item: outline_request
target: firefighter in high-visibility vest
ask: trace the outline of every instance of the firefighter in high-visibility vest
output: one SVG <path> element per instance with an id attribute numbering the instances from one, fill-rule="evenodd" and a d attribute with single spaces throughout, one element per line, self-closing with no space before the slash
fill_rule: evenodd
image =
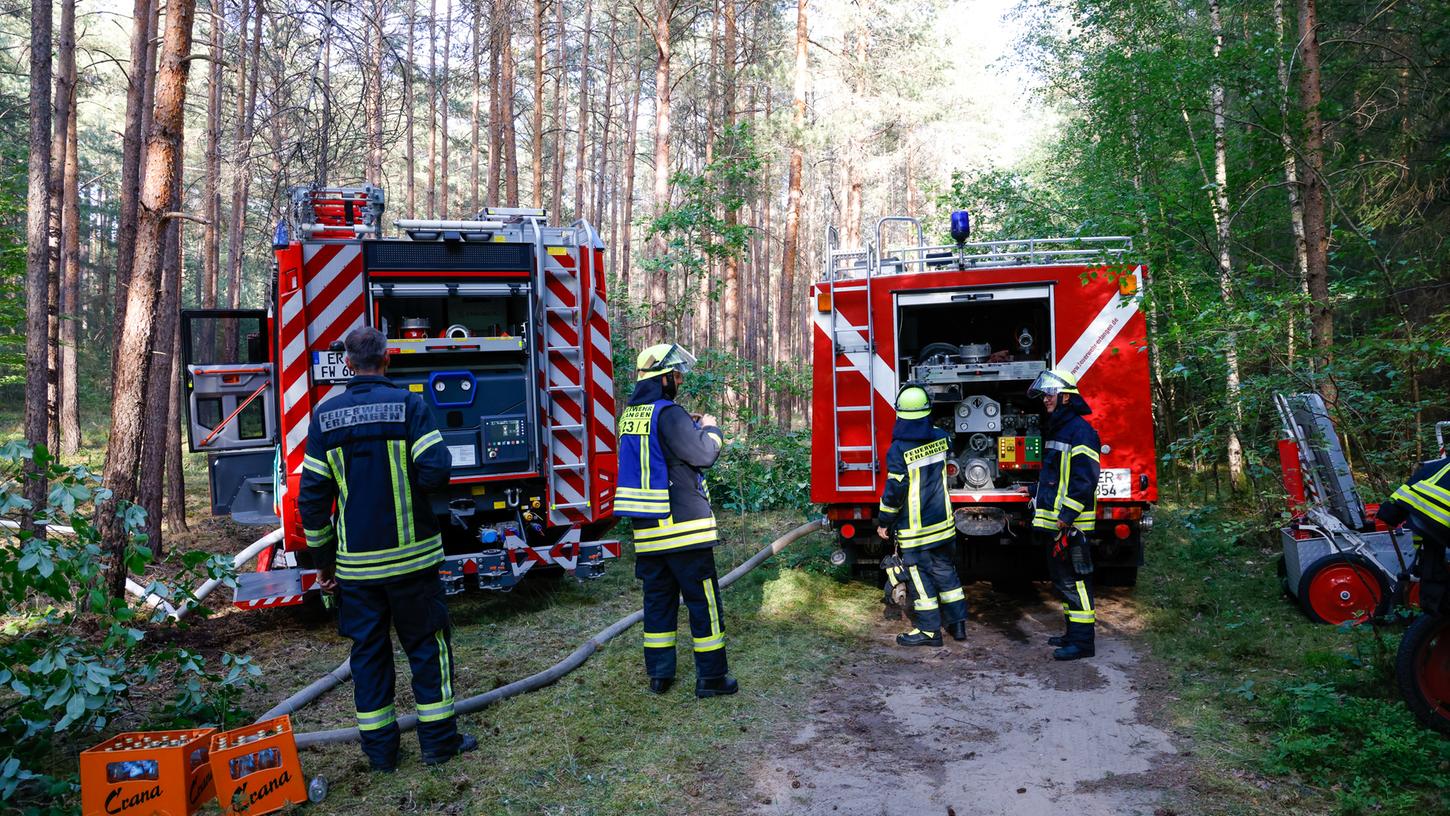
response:
<path id="1" fill-rule="evenodd" d="M 676 344 L 657 344 L 643 350 L 637 357 L 637 383 L 619 422 L 619 474 L 614 514 L 632 518 L 637 577 L 643 581 L 643 618 L 644 661 L 651 691 L 663 695 L 675 679 L 678 606 L 682 597 L 688 610 L 696 672 L 696 696 L 703 698 L 737 693 L 739 684 L 728 672 L 720 594 L 713 552 L 718 542 L 716 524 L 704 480 L 704 471 L 716 463 L 724 438 L 713 415 L 695 419 L 673 400 L 683 379 L 697 361 L 689 352 Z"/>
<path id="2" fill-rule="evenodd" d="M 1425 463 L 1378 508 L 1377 518 L 1392 526 L 1408 521 L 1416 551 L 1415 569 L 1420 579 L 1420 607 L 1430 614 L 1450 613 L 1450 573 L 1446 564 L 1446 549 L 1450 544 L 1450 458 L 1442 458 Z"/>
<path id="3" fill-rule="evenodd" d="M 440 533 L 426 495 L 447 485 L 451 475 L 450 455 L 419 396 L 393 385 L 385 376 L 388 361 L 386 337 L 374 327 L 352 329 L 344 343 L 349 367 L 356 373 L 344 393 L 319 404 L 309 424 L 298 504 L 311 559 L 321 574 L 322 589 L 339 593 L 339 633 L 352 640 L 351 665 L 357 719 L 363 750 L 374 770 L 387 772 L 397 768 L 401 735 L 395 714 L 393 648 L 388 628 L 394 628 L 410 663 L 423 763 L 434 766 L 477 747 L 476 738 L 458 733 L 454 709 L 450 624 L 438 567 L 444 557 Z"/>
<path id="4" fill-rule="evenodd" d="M 912 606 L 914 627 L 895 639 L 902 646 L 942 646 L 941 629 L 943 622 L 956 640 L 965 640 L 967 611 L 965 594 L 953 560 L 953 546 L 956 534 L 946 479 L 946 461 L 950 451 L 947 432 L 932 425 L 929 395 L 918 386 L 908 386 L 899 393 L 896 406 L 897 418 L 886 460 L 887 480 L 879 505 L 878 534 L 888 540 L 894 527 Z"/>
<path id="5" fill-rule="evenodd" d="M 1042 470 L 1034 494 L 1033 536 L 1048 553 L 1050 578 L 1064 603 L 1066 632 L 1048 639 L 1050 645 L 1057 647 L 1052 656 L 1059 661 L 1093 657 L 1096 614 L 1093 600 L 1091 551 L 1086 536 L 1094 530 L 1096 515 L 1096 491 L 1100 469 L 1100 442 L 1099 435 L 1084 417 L 1092 412 L 1078 390 L 1076 377 L 1070 372 L 1058 369 L 1041 372 L 1028 391 L 1028 397 L 1041 397 L 1047 412 Z"/>

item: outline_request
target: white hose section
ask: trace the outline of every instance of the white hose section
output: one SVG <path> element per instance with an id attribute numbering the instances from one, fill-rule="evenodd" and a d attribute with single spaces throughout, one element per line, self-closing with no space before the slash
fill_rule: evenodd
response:
<path id="1" fill-rule="evenodd" d="M 59 525 L 51 525 L 41 524 L 40 526 L 45 528 L 47 532 L 67 536 L 74 536 L 75 532 L 72 527 Z M 21 527 L 20 523 L 12 520 L 0 519 L 0 528 L 15 530 L 19 530 Z"/>
<path id="2" fill-rule="evenodd" d="M 611 640 L 643 620 L 643 610 L 637 610 L 611 624 L 584 642 L 565 659 L 542 671 L 491 691 L 460 700 L 455 704 L 455 712 L 460 715 L 475 712 L 489 705 L 551 684 L 580 666 L 591 656 Z M 719 586 L 724 589 L 793 542 L 811 533 L 829 529 L 829 521 L 823 517 L 803 524 L 773 541 L 719 580 Z M 336 669 L 287 699 L 262 716 L 259 721 L 284 713 L 293 713 L 309 703 L 350 676 L 350 662 L 345 660 Z M 297 747 L 302 748 L 356 741 L 361 738 L 357 727 L 296 734 Z M 413 730 L 418 724 L 417 715 L 406 715 L 397 721 L 401 731 Z"/>
<path id="3" fill-rule="evenodd" d="M 279 528 L 260 538 L 233 557 L 233 568 L 237 570 L 283 539 L 283 529 Z M 168 609 L 168 616 L 175 620 L 180 620 L 223 583 L 222 579 L 212 578 L 200 585 L 193 593 L 193 600 L 188 601 L 183 607 Z"/>
<path id="4" fill-rule="evenodd" d="M 175 607 L 164 598 L 151 592 L 134 580 L 128 577 L 125 584 L 126 590 L 141 599 L 148 608 L 164 610 L 167 616 L 174 621 L 182 618 L 223 583 L 222 579 L 210 579 L 201 584 L 193 593 L 194 600 L 189 601 L 180 607 Z M 281 527 L 255 541 L 233 557 L 233 568 L 238 569 L 272 546 L 280 542 L 284 535 Z M 47 525 L 47 533 L 70 536 L 76 535 L 72 527 L 58 525 Z M 0 528 L 16 530 L 20 529 L 19 523 L 11 520 L 0 519 Z"/>

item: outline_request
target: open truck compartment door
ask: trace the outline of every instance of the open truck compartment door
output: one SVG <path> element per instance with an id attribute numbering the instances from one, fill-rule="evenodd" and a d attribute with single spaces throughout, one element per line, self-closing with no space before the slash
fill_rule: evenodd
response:
<path id="1" fill-rule="evenodd" d="M 275 486 L 276 402 L 265 311 L 216 309 L 182 311 L 183 382 L 186 392 L 188 446 L 190 451 L 207 453 L 213 515 L 230 514 L 242 524 L 269 525 L 279 522 L 274 507 Z"/>

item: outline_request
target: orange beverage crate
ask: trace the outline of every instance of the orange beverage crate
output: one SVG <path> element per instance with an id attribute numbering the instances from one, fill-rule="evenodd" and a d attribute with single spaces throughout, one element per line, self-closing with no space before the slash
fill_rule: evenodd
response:
<path id="1" fill-rule="evenodd" d="M 229 731 L 211 735 L 210 755 L 218 802 L 223 813 L 232 816 L 252 816 L 274 812 L 288 805 L 308 801 L 307 785 L 299 764 L 295 738 L 288 715 Z"/>
<path id="2" fill-rule="evenodd" d="M 215 728 L 122 733 L 82 752 L 80 758 L 83 816 L 190 816 L 214 796 L 212 769 L 208 756 L 209 739 Z"/>

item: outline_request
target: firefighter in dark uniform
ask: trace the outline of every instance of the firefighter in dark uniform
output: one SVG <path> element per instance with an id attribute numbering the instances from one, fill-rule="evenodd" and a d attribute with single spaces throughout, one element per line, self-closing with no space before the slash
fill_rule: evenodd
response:
<path id="1" fill-rule="evenodd" d="M 1391 497 L 1379 506 L 1377 518 L 1392 526 L 1408 521 L 1416 551 L 1415 569 L 1420 578 L 1420 604 L 1422 609 L 1432 614 L 1450 612 L 1446 603 L 1450 588 L 1450 573 L 1446 564 L 1446 549 L 1450 542 L 1450 458 L 1442 458 L 1425 463 L 1414 472 L 1409 481 L 1395 490 Z"/>
<path id="2" fill-rule="evenodd" d="M 1035 490 L 1033 525 L 1034 538 L 1048 553 L 1049 573 L 1055 590 L 1063 600 L 1066 623 L 1066 634 L 1048 638 L 1056 660 L 1072 660 L 1094 656 L 1095 609 L 1093 601 L 1091 552 L 1086 536 L 1094 530 L 1097 511 L 1096 494 L 1100 468 L 1100 437 L 1084 417 L 1092 412 L 1078 390 L 1076 376 L 1062 369 L 1042 372 L 1028 390 L 1029 397 L 1041 397 L 1047 412 L 1042 470 Z"/>
<path id="3" fill-rule="evenodd" d="M 357 718 L 363 750 L 374 770 L 391 771 L 397 768 L 400 736 L 394 708 L 393 648 L 388 627 L 394 627 L 410 663 L 423 762 L 433 766 L 478 746 L 473 736 L 459 734 L 455 723 L 450 625 L 438 568 L 443 556 L 440 532 L 426 496 L 448 484 L 451 468 L 450 456 L 420 397 L 394 385 L 384 376 L 388 362 L 385 336 L 375 328 L 359 326 L 344 339 L 348 364 L 355 373 L 345 392 L 319 405 L 309 425 L 299 499 L 300 514 L 313 563 L 320 571 L 323 590 L 339 592 L 339 632 L 352 640 L 351 663 Z"/>
<path id="4" fill-rule="evenodd" d="M 643 581 L 644 660 L 651 691 L 662 694 L 672 686 L 675 675 L 678 607 L 682 596 L 688 610 L 696 671 L 696 696 L 703 698 L 737 693 L 738 683 L 728 672 L 719 589 L 713 551 L 718 541 L 715 520 L 704 481 L 704 471 L 716 463 L 724 438 L 713 416 L 705 415 L 697 423 L 674 399 L 684 375 L 692 369 L 696 359 L 676 344 L 658 344 L 643 350 L 637 358 L 637 384 L 619 423 L 619 475 L 614 514 L 632 518 L 637 577 Z"/>
<path id="5" fill-rule="evenodd" d="M 887 480 L 879 505 L 878 534 L 888 540 L 894 527 L 914 614 L 914 628 L 895 639 L 902 646 L 942 646 L 941 628 L 943 621 L 956 640 L 965 640 L 967 609 L 964 591 L 953 561 L 953 546 L 956 534 L 946 479 L 946 462 L 949 452 L 948 432 L 932 425 L 929 396 L 923 388 L 909 385 L 898 394 L 896 420 L 886 462 Z"/>

